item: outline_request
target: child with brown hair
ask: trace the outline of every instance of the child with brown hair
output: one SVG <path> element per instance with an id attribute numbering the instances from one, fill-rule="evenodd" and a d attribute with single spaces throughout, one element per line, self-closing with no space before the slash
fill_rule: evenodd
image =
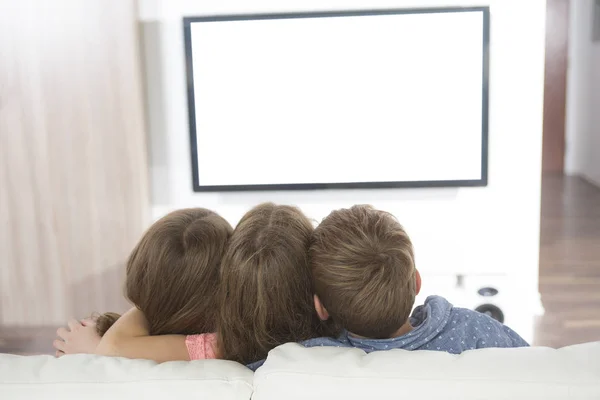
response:
<path id="1" fill-rule="evenodd" d="M 155 358 L 160 361 L 177 359 L 186 354 L 185 336 L 164 336 L 166 343 L 161 342 L 149 348 L 144 335 L 156 335 L 173 334 L 188 335 L 215 331 L 217 324 L 219 267 L 232 231 L 230 224 L 216 213 L 202 208 L 190 208 L 172 212 L 154 223 L 143 236 L 130 255 L 126 268 L 125 296 L 135 307 L 122 317 L 114 313 L 106 313 L 95 320 L 69 321 L 69 330 L 60 327 L 56 333 L 60 338 L 53 343 L 58 355 L 78 353 L 94 353 L 101 337 L 106 334 L 105 352 L 126 357 Z M 110 341 L 122 339 L 120 348 L 113 348 Z M 181 350 L 183 346 L 183 351 L 173 353 L 173 348 Z"/>
<path id="2" fill-rule="evenodd" d="M 328 325 L 320 322 L 313 305 L 313 291 L 308 260 L 308 249 L 313 229 L 311 222 L 295 207 L 267 203 L 257 206 L 244 215 L 233 232 L 221 262 L 216 335 L 210 334 L 191 336 L 173 335 L 147 336 L 153 332 L 148 330 L 144 310 L 133 309 L 116 322 L 102 339 L 97 347 L 82 352 L 94 352 L 98 354 L 152 359 L 158 361 L 177 359 L 221 358 L 248 364 L 265 358 L 269 350 L 283 343 L 305 340 L 329 334 Z M 68 346 L 71 341 L 85 341 L 84 328 L 77 328 L 67 340 L 65 353 L 72 353 Z M 169 296 L 167 293 L 155 293 L 159 297 Z M 137 285 L 143 285 L 143 281 L 137 281 Z M 176 286 L 168 289 L 176 291 Z M 208 332 L 199 330 L 194 333 Z"/>
<path id="3" fill-rule="evenodd" d="M 223 258 L 221 274 L 220 309 L 218 320 L 218 354 L 220 358 L 247 364 L 263 359 L 270 350 L 284 343 L 301 341 L 329 333 L 327 324 L 321 323 L 313 307 L 313 291 L 308 260 L 308 249 L 314 228 L 310 220 L 297 208 L 266 203 L 252 209 L 242 218 L 233 233 L 228 250 Z"/>
<path id="4" fill-rule="evenodd" d="M 456 354 L 466 350 L 493 347 L 520 347 L 528 345 L 521 337 L 509 328 L 486 315 L 471 310 L 455 307 L 442 297 L 431 296 L 410 314 L 421 285 L 421 277 L 416 269 L 412 243 L 404 229 L 392 215 L 365 205 L 358 205 L 351 208 L 334 211 L 316 228 L 310 249 L 310 259 L 315 291 L 314 301 L 316 310 L 322 320 L 330 320 L 345 329 L 337 339 L 321 338 L 310 340 L 303 343 L 306 347 L 321 346 L 356 347 L 367 352 L 394 349 L 443 351 Z"/>

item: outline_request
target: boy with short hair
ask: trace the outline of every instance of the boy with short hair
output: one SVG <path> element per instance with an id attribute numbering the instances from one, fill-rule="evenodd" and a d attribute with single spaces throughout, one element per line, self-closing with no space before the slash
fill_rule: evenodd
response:
<path id="1" fill-rule="evenodd" d="M 334 211 L 316 228 L 310 250 L 310 260 L 314 282 L 316 311 L 322 320 L 331 320 L 344 330 L 337 339 L 327 338 L 312 339 L 301 343 L 307 347 L 322 346 L 355 347 L 367 352 L 392 349 L 421 350 L 435 350 L 458 354 L 462 351 L 490 347 L 522 347 L 528 345 L 517 333 L 490 317 L 471 310 L 454 307 L 443 297 L 431 296 L 410 314 L 421 285 L 421 278 L 415 267 L 412 243 L 403 228 L 392 215 L 365 205 L 358 205 L 351 208 Z"/>

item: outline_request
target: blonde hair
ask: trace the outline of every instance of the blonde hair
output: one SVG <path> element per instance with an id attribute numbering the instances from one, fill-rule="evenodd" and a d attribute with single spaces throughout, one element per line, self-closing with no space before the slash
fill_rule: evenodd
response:
<path id="1" fill-rule="evenodd" d="M 300 210 L 294 207 L 266 203 L 257 206 L 244 215 L 232 234 L 229 247 L 223 258 L 221 272 L 221 290 L 220 301 L 221 307 L 218 320 L 218 351 L 220 358 L 231 360 L 246 364 L 266 358 L 268 352 L 279 344 L 304 340 L 323 335 L 325 327 L 320 322 L 313 305 L 313 294 L 307 253 L 313 226 Z"/>
<path id="2" fill-rule="evenodd" d="M 377 339 L 390 338 L 409 318 L 416 297 L 416 282 L 414 256 L 412 244 L 405 230 L 391 214 L 377 210 L 367 205 L 356 205 L 351 208 L 334 211 L 315 229 L 310 250 L 310 259 L 315 291 L 324 306 L 335 323 L 357 335 Z"/>
<path id="3" fill-rule="evenodd" d="M 125 297 L 143 312 L 148 321 L 151 335 L 170 334 L 195 334 L 215 331 L 218 304 L 219 271 L 221 259 L 233 230 L 228 222 L 213 211 L 201 208 L 190 208 L 172 212 L 153 224 L 144 235 L 132 252 L 127 262 L 126 273 Z M 96 327 L 99 334 L 103 335 L 120 316 L 115 313 L 106 313 L 97 318 Z"/>

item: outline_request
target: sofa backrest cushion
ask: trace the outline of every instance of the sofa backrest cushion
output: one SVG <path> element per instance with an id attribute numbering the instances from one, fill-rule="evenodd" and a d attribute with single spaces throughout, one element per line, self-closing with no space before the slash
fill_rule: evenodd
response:
<path id="1" fill-rule="evenodd" d="M 242 365 L 232 362 L 217 360 L 209 360 L 189 362 L 173 362 L 158 364 L 151 361 L 81 355 L 64 356 L 58 359 L 50 356 L 34 356 L 30 357 L 7 355 L 0 355 L 0 399 L 13 400 L 50 399 L 70 400 L 123 399 L 179 399 L 186 400 L 203 399 L 250 400 L 252 392 L 253 373 Z"/>
<path id="2" fill-rule="evenodd" d="M 453 355 L 441 352 L 427 351 L 412 352 L 401 350 L 395 350 L 365 354 L 362 350 L 324 347 L 306 349 L 296 344 L 286 344 L 271 351 L 266 362 L 255 374 L 253 400 L 267 400 L 284 399 L 288 400 L 377 399 L 411 399 L 420 400 L 459 399 L 463 400 L 474 399 L 600 399 L 600 343 L 590 343 L 556 350 L 547 348 L 487 349 L 466 352 L 460 355 Z"/>
<path id="3" fill-rule="evenodd" d="M 0 399 L 28 400 L 37 398 L 66 400 L 127 399 L 147 398 L 162 399 L 286 400 L 379 399 L 464 399 L 555 399 L 600 400 L 600 342 L 573 346 L 557 350 L 547 348 L 485 349 L 454 355 L 438 352 L 393 350 L 368 354 L 356 349 L 324 348 L 307 349 L 296 344 L 286 344 L 273 350 L 264 365 L 254 374 L 243 366 L 232 362 L 211 360 L 157 364 L 150 361 L 80 355 L 62 357 L 38 356 L 27 357 L 0 355 Z"/>

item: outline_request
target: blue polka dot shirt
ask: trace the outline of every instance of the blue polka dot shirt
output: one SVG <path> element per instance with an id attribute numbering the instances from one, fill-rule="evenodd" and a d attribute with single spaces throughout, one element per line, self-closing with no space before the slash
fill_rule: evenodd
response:
<path id="1" fill-rule="evenodd" d="M 455 307 L 444 298 L 439 296 L 429 296 L 423 305 L 416 308 L 411 316 L 410 320 L 413 330 L 405 335 L 389 339 L 368 339 L 352 337 L 348 332 L 343 332 L 337 339 L 327 338 L 310 339 L 302 343 L 306 347 L 324 346 L 353 347 L 361 349 L 367 352 L 392 349 L 444 351 L 455 354 L 468 350 L 492 347 L 504 348 L 509 347 L 523 347 L 529 345 L 518 334 L 506 326 L 486 315 L 467 309 Z"/>
<path id="2" fill-rule="evenodd" d="M 519 335 L 508 327 L 486 315 L 468 309 L 455 307 L 444 298 L 439 296 L 429 296 L 424 304 L 416 308 L 410 318 L 410 322 L 413 327 L 412 331 L 404 335 L 389 339 L 370 339 L 353 337 L 348 332 L 344 332 L 337 338 L 317 338 L 308 340 L 300 343 L 306 347 L 326 346 L 358 348 L 367 352 L 395 349 L 443 351 L 454 354 L 459 354 L 467 350 L 495 347 L 499 348 L 522 347 L 530 346 Z M 262 365 L 262 361 L 247 366 L 254 370 Z"/>

